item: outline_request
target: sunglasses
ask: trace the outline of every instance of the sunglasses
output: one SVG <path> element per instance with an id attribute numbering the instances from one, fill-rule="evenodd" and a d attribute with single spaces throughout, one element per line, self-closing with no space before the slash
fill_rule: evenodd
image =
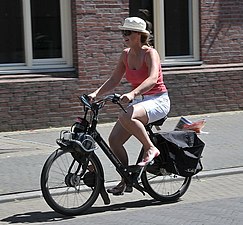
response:
<path id="1" fill-rule="evenodd" d="M 122 30 L 122 35 L 125 36 L 130 36 L 132 33 L 132 31 L 130 30 Z"/>

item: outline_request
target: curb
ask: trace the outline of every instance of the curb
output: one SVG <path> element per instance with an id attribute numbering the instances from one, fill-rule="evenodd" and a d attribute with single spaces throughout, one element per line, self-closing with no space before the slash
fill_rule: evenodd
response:
<path id="1" fill-rule="evenodd" d="M 218 169 L 207 171 L 203 171 L 198 174 L 199 175 L 194 176 L 194 178 L 196 178 L 213 177 L 226 175 L 230 175 L 243 173 L 243 167 L 232 167 L 230 168 L 226 168 Z"/>
<path id="2" fill-rule="evenodd" d="M 26 191 L 26 192 L 10 194 L 6 194 L 0 195 L 0 203 L 4 203 L 18 201 L 32 199 L 37 198 L 41 198 L 42 196 L 42 192 L 40 191 Z M 201 172 L 197 175 L 193 177 L 193 179 L 197 179 L 204 178 L 221 176 L 228 175 L 238 174 L 243 173 L 243 167 L 233 167 L 231 168 L 225 168 L 208 171 L 203 171 Z M 111 181 L 113 182 L 107 182 L 105 186 L 108 188 L 114 186 L 116 183 L 116 181 Z"/>

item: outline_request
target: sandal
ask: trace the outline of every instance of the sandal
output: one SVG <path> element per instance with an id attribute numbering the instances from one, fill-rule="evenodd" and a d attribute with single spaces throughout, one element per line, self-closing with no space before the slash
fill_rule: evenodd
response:
<path id="1" fill-rule="evenodd" d="M 160 154 L 160 151 L 156 148 L 154 146 L 154 148 L 153 152 L 150 148 L 146 153 L 146 155 L 142 161 L 143 162 L 138 163 L 138 165 L 142 167 L 147 166 L 151 161 L 152 163 L 152 160 Z"/>
<path id="2" fill-rule="evenodd" d="M 120 182 L 118 185 L 112 188 L 107 189 L 108 194 L 109 193 L 112 193 L 114 195 L 123 195 L 125 191 L 126 192 L 127 192 L 131 193 L 133 190 L 131 186 L 127 186 L 124 182 Z"/>

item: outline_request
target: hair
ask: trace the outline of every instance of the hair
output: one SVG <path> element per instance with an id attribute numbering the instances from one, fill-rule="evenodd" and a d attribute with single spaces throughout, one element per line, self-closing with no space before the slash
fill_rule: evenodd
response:
<path id="1" fill-rule="evenodd" d="M 149 35 L 147 40 L 145 42 L 145 37 L 141 38 L 141 41 L 142 43 L 151 47 L 155 46 L 154 45 L 154 40 L 153 29 L 153 25 L 151 21 L 152 21 L 152 16 L 151 12 L 147 9 L 139 9 L 138 16 L 139 17 L 145 21 L 146 23 L 146 28 L 150 33 L 150 35 Z M 143 39 L 145 43 L 143 43 L 143 40 L 142 42 Z"/>
<path id="2" fill-rule="evenodd" d="M 146 33 L 142 33 L 141 31 L 141 43 L 144 45 L 150 46 L 149 41 L 149 39 L 150 35 Z"/>

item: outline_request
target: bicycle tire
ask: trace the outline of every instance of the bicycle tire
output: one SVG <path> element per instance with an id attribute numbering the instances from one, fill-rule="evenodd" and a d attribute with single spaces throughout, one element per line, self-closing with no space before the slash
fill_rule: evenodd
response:
<path id="1" fill-rule="evenodd" d="M 183 195 L 184 195 L 187 190 L 189 186 L 191 181 L 191 177 L 182 177 L 172 173 L 168 173 L 165 169 L 161 169 L 161 171 L 160 175 L 155 175 L 147 171 L 143 172 L 142 176 L 141 177 L 142 182 L 148 194 L 156 200 L 164 202 L 172 202 L 176 201 Z"/>
<path id="2" fill-rule="evenodd" d="M 77 169 L 79 165 L 83 171 L 83 165 L 81 160 L 82 156 L 87 159 L 87 156 L 83 156 L 81 153 L 77 153 L 74 149 L 65 149 L 59 148 L 49 156 L 44 165 L 42 170 L 41 177 L 41 188 L 43 196 L 48 205 L 55 211 L 61 214 L 69 216 L 80 215 L 93 205 L 98 197 L 102 184 L 103 170 L 100 166 L 100 163 L 95 153 L 88 157 L 88 165 L 87 169 L 82 177 L 81 177 L 73 172 Z M 74 163 L 71 171 L 68 171 L 72 163 Z M 90 176 L 91 172 L 94 175 Z"/>

